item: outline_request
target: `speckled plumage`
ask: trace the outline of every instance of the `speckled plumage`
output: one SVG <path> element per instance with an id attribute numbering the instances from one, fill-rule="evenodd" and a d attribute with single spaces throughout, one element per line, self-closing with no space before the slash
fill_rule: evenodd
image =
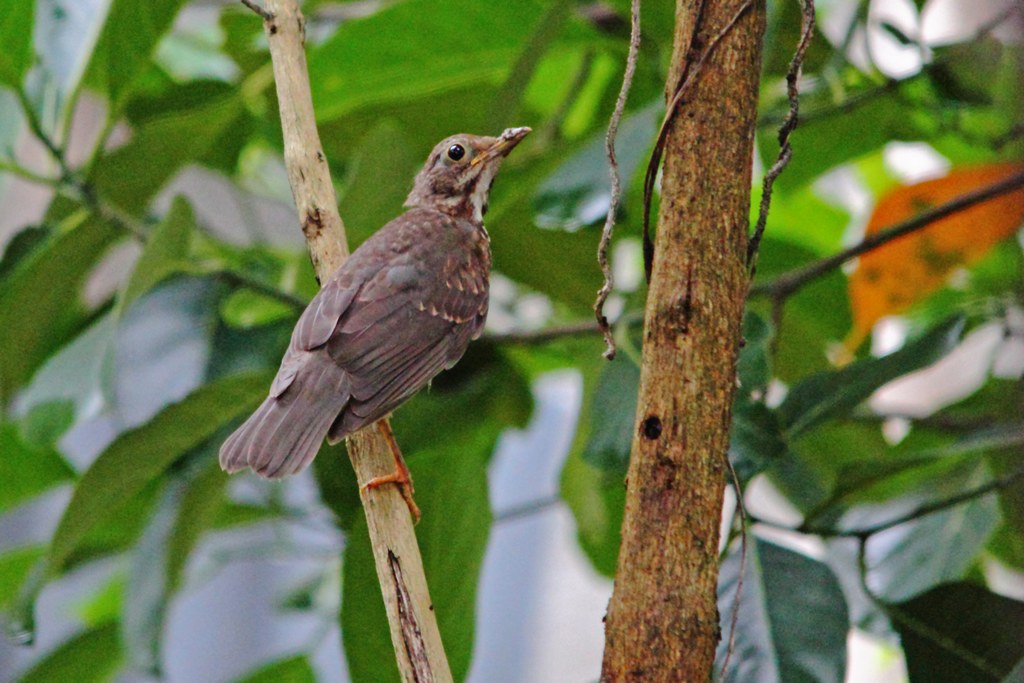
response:
<path id="1" fill-rule="evenodd" d="M 437 144 L 415 182 L 406 204 L 409 210 L 383 227 L 356 250 L 328 280 L 300 317 L 267 398 L 249 419 L 225 441 L 220 452 L 221 467 L 230 472 L 249 467 L 265 477 L 279 477 L 299 472 L 311 462 L 325 436 L 333 443 L 391 413 L 440 372 L 459 361 L 470 341 L 481 334 L 487 314 L 490 261 L 489 239 L 482 223 L 490 185 L 503 157 L 529 130 L 509 129 L 499 138 L 459 135 Z M 455 161 L 445 155 L 456 145 L 464 148 L 465 156 Z"/>

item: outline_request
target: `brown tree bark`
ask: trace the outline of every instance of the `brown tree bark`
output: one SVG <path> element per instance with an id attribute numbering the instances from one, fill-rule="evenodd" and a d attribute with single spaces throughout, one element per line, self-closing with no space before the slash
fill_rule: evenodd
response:
<path id="1" fill-rule="evenodd" d="M 614 592 L 608 609 L 602 681 L 709 681 L 720 631 L 716 602 L 718 544 L 737 354 L 748 281 L 745 261 L 750 200 L 751 166 L 764 20 L 763 0 L 758 0 L 722 38 L 675 115 L 664 152 L 665 161 L 651 284 L 646 305 L 640 392 L 627 483 L 626 505 Z M 694 62 L 743 5 L 742 0 L 678 0 L 673 58 L 666 99 L 671 100 L 687 59 Z M 692 47 L 696 17 L 701 17 Z"/>

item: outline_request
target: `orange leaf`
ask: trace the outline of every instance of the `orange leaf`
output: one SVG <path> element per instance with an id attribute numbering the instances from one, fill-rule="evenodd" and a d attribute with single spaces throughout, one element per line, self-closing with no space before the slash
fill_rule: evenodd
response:
<path id="1" fill-rule="evenodd" d="M 848 285 L 853 315 L 853 327 L 844 344 L 851 353 L 856 350 L 878 320 L 884 316 L 902 312 L 944 286 L 953 270 L 978 261 L 996 244 L 1016 232 L 1024 219 L 1024 188 L 989 200 L 939 220 L 920 230 L 892 241 L 860 257 L 858 267 L 850 276 Z M 967 168 L 955 169 L 943 177 L 898 188 L 887 194 L 878 202 L 866 229 L 866 235 L 871 235 L 952 200 L 968 192 L 988 186 L 1024 169 L 1024 164 L 1003 163 Z"/>

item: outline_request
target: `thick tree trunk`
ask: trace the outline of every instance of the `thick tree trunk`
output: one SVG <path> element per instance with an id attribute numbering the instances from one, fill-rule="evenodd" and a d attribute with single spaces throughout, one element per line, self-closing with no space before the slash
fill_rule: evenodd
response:
<path id="1" fill-rule="evenodd" d="M 737 354 L 748 279 L 745 264 L 751 180 L 751 165 L 764 19 L 763 1 L 755 0 L 753 6 L 721 40 L 676 116 L 665 145 L 662 193 L 651 284 L 646 307 L 641 384 L 627 485 L 626 505 L 614 592 L 608 609 L 602 681 L 709 681 L 719 634 L 716 594 L 719 533 Z M 672 72 L 668 78 L 670 100 L 685 61 L 697 57 L 740 9 L 741 0 L 678 0 Z M 693 50 L 689 44 L 700 5 L 704 11 Z"/>

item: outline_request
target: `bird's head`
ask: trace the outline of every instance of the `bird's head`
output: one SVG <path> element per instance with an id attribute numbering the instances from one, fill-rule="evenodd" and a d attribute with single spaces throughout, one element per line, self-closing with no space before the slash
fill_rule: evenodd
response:
<path id="1" fill-rule="evenodd" d="M 506 129 L 499 137 L 490 137 L 461 134 L 448 137 L 436 145 L 430 154 L 425 165 L 416 177 L 413 188 L 405 202 L 406 207 L 432 208 L 456 216 L 480 223 L 487 208 L 488 194 L 493 180 L 504 158 L 532 129 L 526 127 Z"/>

